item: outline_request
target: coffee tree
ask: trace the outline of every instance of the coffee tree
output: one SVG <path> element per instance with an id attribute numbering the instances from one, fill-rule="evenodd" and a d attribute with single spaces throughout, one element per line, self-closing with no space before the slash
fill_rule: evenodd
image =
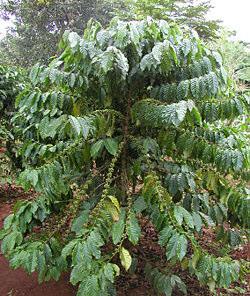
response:
<path id="1" fill-rule="evenodd" d="M 70 282 L 74 285 L 79 285 L 78 295 L 111 295 L 115 293 L 114 282 L 119 273 L 130 270 L 133 254 L 130 247 L 139 243 L 141 232 L 140 219 L 144 216 L 152 222 L 159 236 L 159 245 L 166 250 L 166 266 L 145 265 L 145 274 L 158 293 L 170 295 L 175 286 L 186 294 L 186 286 L 179 277 L 166 269 L 167 263 L 180 263 L 213 291 L 217 287 L 227 287 L 239 277 L 241 268 L 239 262 L 226 257 L 216 257 L 201 247 L 198 239 L 203 226 L 214 226 L 220 239 L 235 246 L 240 242 L 237 232 L 224 227 L 226 222 L 242 229 L 248 227 L 247 194 L 246 182 L 248 177 L 249 149 L 246 139 L 228 124 L 236 117 L 248 111 L 248 98 L 234 93 L 234 85 L 223 68 L 221 55 L 205 48 L 195 32 L 149 18 L 142 21 L 125 22 L 114 19 L 106 30 L 98 23 L 90 21 L 83 37 L 73 32 L 65 32 L 61 44 L 62 54 L 47 67 L 36 65 L 30 74 L 32 85 L 19 96 L 16 103 L 19 110 L 13 121 L 22 133 L 24 144 L 21 151 L 25 168 L 18 180 L 26 190 L 33 188 L 40 194 L 34 199 L 17 203 L 13 214 L 6 218 L 1 234 L 2 242 L 2 252 L 8 257 L 13 268 L 23 267 L 30 273 L 37 270 L 39 281 L 59 278 L 61 273 L 70 268 L 71 272 Z"/>
<path id="2" fill-rule="evenodd" d="M 13 124 L 11 123 L 11 119 L 14 115 L 15 111 L 15 101 L 16 97 L 23 88 L 24 76 L 25 75 L 21 75 L 21 71 L 12 67 L 0 65 L 0 183 L 12 182 L 13 173 L 18 165 L 17 148 L 15 141 L 15 137 L 13 129 Z"/>

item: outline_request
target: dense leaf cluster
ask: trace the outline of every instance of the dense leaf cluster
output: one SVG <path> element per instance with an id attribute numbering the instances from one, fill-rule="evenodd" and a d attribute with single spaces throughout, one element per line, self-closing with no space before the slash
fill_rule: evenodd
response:
<path id="1" fill-rule="evenodd" d="M 0 150 L 1 148 L 0 157 L 0 183 L 11 182 L 12 177 L 14 174 L 10 171 L 18 165 L 18 161 L 16 153 L 17 148 L 16 146 L 13 128 L 11 121 L 11 119 L 15 111 L 15 101 L 16 97 L 23 88 L 24 75 L 22 77 L 20 70 L 6 66 L 0 65 Z"/>
<path id="2" fill-rule="evenodd" d="M 141 237 L 140 216 L 145 216 L 152 221 L 159 235 L 159 245 L 166 250 L 166 261 L 174 263 L 179 262 L 204 284 L 208 284 L 211 290 L 227 287 L 240 276 L 240 263 L 225 256 L 218 259 L 202 248 L 197 238 L 205 225 L 213 227 L 218 231 L 218 236 L 225 244 L 238 245 L 240 238 L 238 232 L 223 227 L 225 222 L 240 228 L 248 227 L 249 191 L 246 186 L 249 175 L 249 144 L 247 139 L 228 124 L 233 119 L 249 110 L 249 98 L 235 94 L 232 82 L 223 68 L 221 56 L 216 52 L 208 50 L 193 31 L 181 31 L 177 26 L 148 18 L 142 21 L 125 22 L 114 19 L 106 30 L 99 23 L 91 21 L 81 38 L 77 33 L 66 31 L 61 42 L 62 54 L 47 67 L 36 65 L 30 73 L 31 85 L 19 97 L 16 102 L 19 109 L 14 121 L 24 142 L 21 152 L 25 169 L 18 180 L 27 190 L 33 188 L 41 194 L 36 199 L 19 203 L 12 215 L 7 218 L 0 236 L 3 240 L 2 250 L 14 268 L 22 266 L 29 272 L 37 271 L 41 280 L 57 279 L 66 268 L 71 268 L 71 283 L 79 285 L 78 295 L 114 295 L 114 279 L 119 275 L 121 265 L 127 271 L 131 267 L 133 255 L 129 249 L 129 245 L 137 245 Z M 148 265 L 144 272 L 159 293 L 170 295 L 175 286 L 186 294 L 185 285 L 178 276 Z"/>
<path id="3" fill-rule="evenodd" d="M 206 40 L 216 38 L 220 27 L 219 20 L 214 20 L 208 19 L 206 16 L 209 12 L 212 7 L 211 1 L 205 0 L 167 0 L 169 1 L 161 0 L 126 0 L 122 1 L 118 0 L 111 0 L 114 2 L 114 6 L 115 14 L 122 18 L 127 20 L 136 19 L 140 20 L 148 16 L 151 16 L 156 19 L 163 19 L 169 22 L 173 21 L 183 26 L 187 26 L 195 30 L 199 33 L 200 37 Z"/>

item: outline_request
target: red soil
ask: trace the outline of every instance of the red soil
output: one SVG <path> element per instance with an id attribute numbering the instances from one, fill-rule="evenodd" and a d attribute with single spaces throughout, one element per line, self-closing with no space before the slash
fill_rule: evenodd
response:
<path id="1" fill-rule="evenodd" d="M 69 283 L 68 276 L 64 275 L 59 282 L 52 281 L 39 285 L 37 281 L 37 275 L 33 274 L 29 276 L 26 272 L 21 269 L 13 270 L 9 269 L 8 262 L 0 252 L 0 295 L 3 296 L 60 296 L 72 296 L 76 294 L 74 289 Z M 11 204 L 0 204 L 0 229 L 3 224 L 3 219 L 10 213 L 11 209 Z"/>
<path id="2" fill-rule="evenodd" d="M 0 295 L 3 296 L 45 296 L 43 295 L 50 296 L 71 296 L 75 295 L 74 288 L 69 284 L 68 279 L 66 275 L 61 278 L 59 282 L 55 282 L 53 281 L 39 285 L 35 274 L 33 274 L 30 276 L 26 274 L 23 270 L 19 269 L 14 271 L 9 269 L 8 264 L 1 254 L 0 256 L 0 284 L 1 282 L 0 291 Z"/>

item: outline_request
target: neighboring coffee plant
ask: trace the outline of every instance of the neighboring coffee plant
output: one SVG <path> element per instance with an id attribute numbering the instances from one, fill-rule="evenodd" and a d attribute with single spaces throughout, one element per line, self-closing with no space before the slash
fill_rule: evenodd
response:
<path id="1" fill-rule="evenodd" d="M 23 77 L 19 71 L 13 68 L 5 66 L 0 65 L 0 183 L 12 183 L 12 177 L 15 172 L 15 168 L 18 163 L 16 151 L 17 149 L 14 135 L 13 130 L 13 126 L 11 120 L 15 113 L 15 101 L 16 97 L 20 92 L 23 88 Z"/>
<path id="2" fill-rule="evenodd" d="M 229 73 L 234 79 L 238 85 L 238 89 L 241 91 L 249 91 L 250 83 L 250 48 L 249 44 L 245 43 L 242 41 L 234 40 L 233 37 L 235 33 L 229 31 L 223 30 L 219 39 L 215 41 L 208 44 L 211 49 L 219 51 L 223 53 L 224 61 L 224 65 L 226 69 Z"/>
<path id="3" fill-rule="evenodd" d="M 148 18 L 142 21 L 122 22 L 115 18 L 106 30 L 98 23 L 91 21 L 82 37 L 73 32 L 65 32 L 61 42 L 62 54 L 47 67 L 36 65 L 29 74 L 33 86 L 26 89 L 16 102 L 19 109 L 14 121 L 22 134 L 24 144 L 21 152 L 26 169 L 21 173 L 19 181 L 26 190 L 33 188 L 41 194 L 35 199 L 18 203 L 13 214 L 6 218 L 1 234 L 2 242 L 2 252 L 8 257 L 13 268 L 23 267 L 28 273 L 38 271 L 39 281 L 54 279 L 58 280 L 62 272 L 71 267 L 70 283 L 79 286 L 77 296 L 115 295 L 114 283 L 122 265 L 122 272 L 130 270 L 133 254 L 131 246 L 139 243 L 141 234 L 140 217 L 145 216 L 152 221 L 159 236 L 159 245 L 166 250 L 166 262 L 165 266 L 155 265 L 151 262 L 145 266 L 145 275 L 152 283 L 157 292 L 169 295 L 175 287 L 186 293 L 186 286 L 179 277 L 166 269 L 166 263 L 179 263 L 200 281 L 211 289 L 229 287 L 231 283 L 238 280 L 240 273 L 240 263 L 228 257 L 216 257 L 200 246 L 198 238 L 204 225 L 214 226 L 220 239 L 226 244 L 237 245 L 240 239 L 238 232 L 230 230 L 228 224 L 242 229 L 249 226 L 248 198 L 246 185 L 249 174 L 249 143 L 228 123 L 249 110 L 248 97 L 234 94 L 233 84 L 223 67 L 221 55 L 206 49 L 194 31 L 181 31 L 177 26 Z"/>

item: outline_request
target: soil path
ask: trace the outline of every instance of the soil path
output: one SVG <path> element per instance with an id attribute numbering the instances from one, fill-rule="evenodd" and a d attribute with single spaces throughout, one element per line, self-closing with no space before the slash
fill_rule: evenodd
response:
<path id="1" fill-rule="evenodd" d="M 37 281 L 37 275 L 33 274 L 29 276 L 26 272 L 21 269 L 14 270 L 10 269 L 7 261 L 0 252 L 0 296 L 64 296 L 74 296 L 76 293 L 74 288 L 69 283 L 68 274 L 61 277 L 60 281 L 57 282 L 53 281 L 39 285 Z M 4 218 L 10 213 L 11 209 L 11 204 L 0 204 L 0 228 L 2 227 Z"/>

